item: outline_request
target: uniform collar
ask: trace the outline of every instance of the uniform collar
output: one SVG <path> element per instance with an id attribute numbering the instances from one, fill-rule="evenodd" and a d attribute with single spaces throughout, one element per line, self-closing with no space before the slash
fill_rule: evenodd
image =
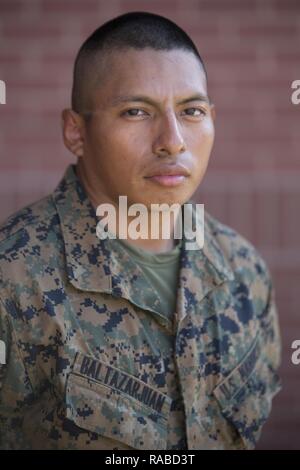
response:
<path id="1" fill-rule="evenodd" d="M 98 220 L 95 210 L 89 200 L 81 182 L 76 174 L 75 165 L 69 165 L 64 176 L 53 193 L 53 198 L 60 220 L 62 234 L 64 241 L 68 279 L 75 288 L 85 291 L 109 293 L 117 297 L 123 297 L 140 307 L 150 309 L 143 305 L 143 289 L 141 285 L 142 274 L 138 266 L 130 258 L 126 251 L 121 248 L 117 240 L 110 239 L 100 240 L 96 235 L 96 227 Z M 197 290 L 197 299 L 201 298 L 206 295 L 208 291 L 227 280 L 233 279 L 233 272 L 218 243 L 212 226 L 205 215 L 204 232 L 204 248 L 197 250 L 185 250 L 185 244 L 186 238 L 183 234 L 183 246 L 181 254 L 181 263 L 180 278 L 188 276 L 190 289 Z M 158 298 L 150 310 L 159 311 L 160 303 Z M 195 203 L 192 205 L 190 210 L 194 210 Z"/>

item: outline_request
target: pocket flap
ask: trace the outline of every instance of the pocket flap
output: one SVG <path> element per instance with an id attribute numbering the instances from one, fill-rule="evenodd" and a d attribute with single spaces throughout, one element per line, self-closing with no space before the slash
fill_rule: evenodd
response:
<path id="1" fill-rule="evenodd" d="M 140 380 L 135 376 L 92 357 L 78 354 L 76 358 L 73 370 L 68 377 L 66 391 L 67 417 L 80 427 L 120 442 L 136 449 L 167 449 L 167 424 L 172 400 L 164 394 Z"/>

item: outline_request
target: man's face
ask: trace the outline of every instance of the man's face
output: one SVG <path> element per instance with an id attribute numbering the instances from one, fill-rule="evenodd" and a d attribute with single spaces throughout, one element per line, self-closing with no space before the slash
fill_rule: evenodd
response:
<path id="1" fill-rule="evenodd" d="M 213 112 L 208 100 L 205 75 L 198 60 L 192 53 L 181 50 L 164 51 L 127 49 L 123 51 L 113 52 L 107 59 L 106 70 L 100 79 L 101 83 L 93 93 L 93 113 L 91 119 L 85 125 L 82 162 L 86 174 L 96 182 L 100 192 L 106 199 L 118 204 L 118 195 L 128 195 L 128 204 L 142 203 L 149 207 L 151 203 L 185 203 L 192 196 L 205 174 L 214 138 Z"/>

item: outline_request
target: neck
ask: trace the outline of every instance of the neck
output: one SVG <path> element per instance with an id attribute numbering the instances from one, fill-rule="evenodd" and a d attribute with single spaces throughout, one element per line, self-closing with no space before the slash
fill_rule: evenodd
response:
<path id="1" fill-rule="evenodd" d="M 130 235 L 128 228 L 130 224 L 135 217 L 126 214 L 126 217 L 122 217 L 122 227 L 119 223 L 120 220 L 119 215 L 119 207 L 116 203 L 103 193 L 99 193 L 99 185 L 93 185 L 83 165 L 80 165 L 80 159 L 79 162 L 76 166 L 76 174 L 84 188 L 91 203 L 96 211 L 99 205 L 103 203 L 109 203 L 113 205 L 116 212 L 116 235 L 118 238 L 121 228 L 123 233 L 127 233 L 126 241 L 134 246 L 138 247 L 153 253 L 161 253 L 171 251 L 176 246 L 177 241 L 174 237 L 174 227 L 176 223 L 177 217 L 172 215 L 169 220 L 170 227 L 169 228 L 170 237 L 166 239 L 162 237 L 162 219 L 159 215 L 159 223 L 157 238 L 151 238 L 151 214 L 148 215 L 148 234 L 147 238 L 143 238 L 133 239 Z M 97 186 L 98 191 L 94 190 Z"/>

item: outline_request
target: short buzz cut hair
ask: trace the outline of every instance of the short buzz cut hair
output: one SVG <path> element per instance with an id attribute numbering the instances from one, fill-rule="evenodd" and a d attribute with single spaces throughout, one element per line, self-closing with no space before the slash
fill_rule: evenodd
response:
<path id="1" fill-rule="evenodd" d="M 150 48 L 156 50 L 170 50 L 179 49 L 191 52 L 197 57 L 207 80 L 207 73 L 202 59 L 195 45 L 186 32 L 173 22 L 165 17 L 159 15 L 146 12 L 130 12 L 125 14 L 115 17 L 98 28 L 87 38 L 78 51 L 75 61 L 73 72 L 72 103 L 72 108 L 75 112 L 80 113 L 89 112 L 92 106 L 91 99 L 91 91 L 99 82 L 99 70 L 103 62 L 103 58 L 107 52 L 129 48 L 138 49 Z"/>

